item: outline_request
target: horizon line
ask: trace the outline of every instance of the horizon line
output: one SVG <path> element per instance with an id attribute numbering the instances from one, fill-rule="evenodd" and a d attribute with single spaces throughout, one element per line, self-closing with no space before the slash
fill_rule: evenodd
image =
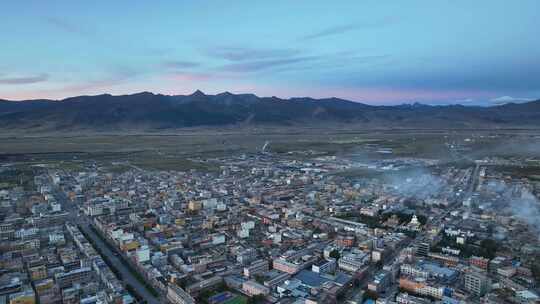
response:
<path id="1" fill-rule="evenodd" d="M 412 106 L 417 105 L 434 106 L 453 106 L 476 107 L 493 107 L 514 104 L 524 104 L 532 102 L 540 101 L 540 98 L 534 98 L 527 100 L 521 100 L 521 102 L 514 101 L 510 101 L 502 103 L 484 104 L 467 104 L 457 102 L 455 103 L 427 103 L 415 101 L 395 103 L 396 104 L 376 104 L 337 97 L 336 96 L 322 97 L 317 98 L 308 96 L 302 96 L 280 97 L 275 95 L 269 96 L 260 96 L 254 93 L 234 93 L 229 91 L 225 91 L 214 94 L 208 94 L 199 89 L 197 89 L 190 94 L 166 94 L 147 91 L 140 91 L 131 93 L 119 94 L 104 93 L 98 94 L 86 94 L 69 96 L 59 99 L 42 98 L 24 99 L 16 99 L 18 100 L 0 98 L 0 101 L 7 102 L 33 102 L 38 101 L 63 102 L 69 99 L 80 97 L 87 97 L 110 96 L 115 97 L 130 96 L 147 93 L 156 96 L 166 96 L 170 97 L 181 96 L 185 97 L 194 95 L 199 92 L 206 96 L 215 96 L 224 94 L 239 95 L 252 95 L 258 98 L 275 98 L 283 100 L 290 100 L 307 98 L 317 101 L 328 99 L 333 99 L 371 106 L 377 107 L 385 107 L 409 105 Z"/>

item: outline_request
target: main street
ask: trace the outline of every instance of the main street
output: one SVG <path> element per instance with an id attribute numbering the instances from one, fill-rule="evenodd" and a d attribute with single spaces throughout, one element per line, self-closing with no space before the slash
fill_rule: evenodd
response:
<path id="1" fill-rule="evenodd" d="M 79 214 L 77 206 L 67 200 L 65 194 L 60 191 L 56 191 L 55 196 L 65 210 L 70 213 L 69 220 L 71 223 L 78 226 L 86 236 L 90 238 L 92 243 L 97 246 L 96 250 L 101 254 L 103 259 L 108 259 L 116 270 L 121 274 L 121 281 L 126 285 L 131 285 L 145 303 L 154 304 L 162 303 L 161 302 L 158 297 L 154 296 L 143 283 L 136 278 L 126 264 L 121 259 L 119 255 L 111 249 L 97 233 L 90 226 L 90 220 L 85 215 Z"/>

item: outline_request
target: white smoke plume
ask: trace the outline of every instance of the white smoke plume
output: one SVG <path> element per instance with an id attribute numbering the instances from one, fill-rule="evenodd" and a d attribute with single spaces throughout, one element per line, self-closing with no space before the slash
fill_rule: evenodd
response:
<path id="1" fill-rule="evenodd" d="M 520 220 L 526 223 L 536 232 L 540 234 L 540 201 L 530 190 L 520 185 L 508 185 L 501 181 L 489 181 L 487 184 L 486 190 L 499 194 L 506 203 L 508 208 L 513 215 Z"/>
<path id="2" fill-rule="evenodd" d="M 426 169 L 417 169 L 415 170 L 408 170 L 405 172 L 393 174 L 387 178 L 387 184 L 396 192 L 405 197 L 420 199 L 425 199 L 438 196 L 443 191 L 447 185 L 446 181 L 440 177 L 434 175 Z"/>

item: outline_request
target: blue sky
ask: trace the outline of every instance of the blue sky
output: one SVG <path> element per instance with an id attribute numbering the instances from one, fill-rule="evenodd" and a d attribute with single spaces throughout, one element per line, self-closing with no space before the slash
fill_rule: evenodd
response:
<path id="1" fill-rule="evenodd" d="M 372 104 L 395 104 L 407 102 L 481 104 L 490 104 L 540 98 L 540 17 L 540 0 L 492 1 L 332 1 L 204 1 L 127 1 L 7 0 L 0 11 L 0 98 L 11 99 L 49 98 L 58 99 L 76 95 L 109 93 L 122 94 L 144 91 L 167 94 L 188 94 L 198 89 L 207 93 L 232 92 L 284 97 L 299 96 L 326 97 L 335 96 Z"/>

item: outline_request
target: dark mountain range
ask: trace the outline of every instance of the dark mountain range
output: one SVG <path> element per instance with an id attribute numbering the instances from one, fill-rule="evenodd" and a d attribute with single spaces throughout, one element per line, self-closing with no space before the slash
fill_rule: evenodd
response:
<path id="1" fill-rule="evenodd" d="M 540 127 L 540 100 L 521 104 L 510 104 L 488 107 L 454 105 L 444 106 L 432 106 L 419 104 L 392 106 L 373 106 L 336 98 L 319 99 L 305 98 L 282 99 L 275 97 L 258 97 L 252 94 L 234 94 L 227 92 L 215 95 L 208 95 L 196 90 L 192 95 L 170 96 L 145 92 L 130 95 L 114 96 L 108 94 L 93 96 L 81 96 L 69 98 L 59 101 L 46 100 L 12 101 L 0 100 L 0 129 L 4 131 L 73 131 L 82 130 L 105 131 L 138 130 L 157 130 L 204 126 L 261 125 L 295 125 L 352 124 L 372 128 L 465 128 L 488 127 Z"/>

